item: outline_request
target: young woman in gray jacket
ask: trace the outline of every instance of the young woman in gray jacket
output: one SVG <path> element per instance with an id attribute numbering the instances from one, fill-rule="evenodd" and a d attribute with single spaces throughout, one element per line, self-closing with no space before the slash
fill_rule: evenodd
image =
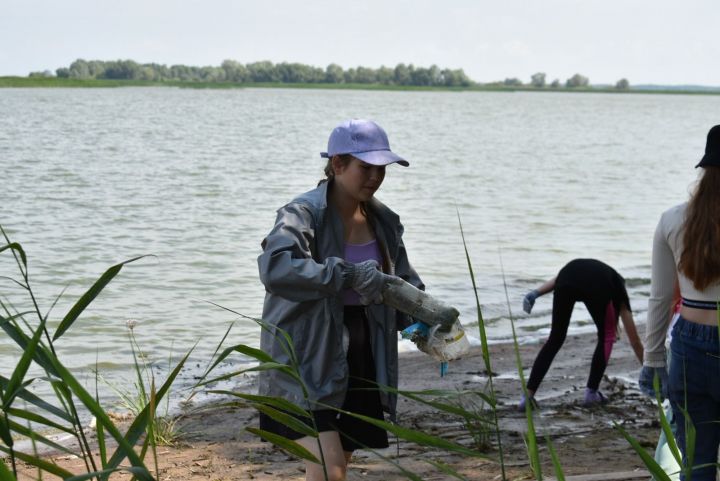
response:
<path id="1" fill-rule="evenodd" d="M 263 252 L 258 259 L 260 278 L 266 289 L 262 320 L 268 325 L 261 333 L 261 349 L 283 364 L 292 364 L 294 355 L 302 383 L 280 370 L 262 371 L 259 376 L 259 392 L 263 395 L 281 397 L 312 412 L 319 439 L 299 433 L 263 414 L 260 418 L 260 428 L 296 441 L 320 458 L 320 446 L 330 481 L 345 479 L 347 464 L 354 450 L 362 447 L 381 448 L 388 446 L 387 431 L 336 410 L 337 408 L 382 420 L 385 412 L 394 420 L 396 395 L 373 388 L 377 385 L 398 386 L 397 331 L 412 323 L 407 317 L 382 303 L 382 289 L 391 276 L 397 276 L 421 289 L 423 284 L 409 262 L 402 239 L 403 227 L 397 215 L 373 196 L 384 180 L 386 166 L 395 163 L 408 167 L 408 162 L 391 151 L 386 133 L 373 121 L 354 119 L 343 123 L 333 130 L 328 143 L 328 150 L 320 155 L 328 159 L 325 171 L 327 177 L 313 190 L 299 196 L 278 210 L 275 225 L 262 243 Z M 326 479 L 323 466 L 306 461 L 306 480 Z M 289 335 L 290 344 L 281 333 L 280 329 Z"/>

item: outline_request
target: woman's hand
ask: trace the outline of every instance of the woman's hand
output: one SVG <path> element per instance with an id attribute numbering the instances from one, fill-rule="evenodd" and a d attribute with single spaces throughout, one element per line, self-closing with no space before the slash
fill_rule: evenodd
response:
<path id="1" fill-rule="evenodd" d="M 657 367 L 643 366 L 640 372 L 639 381 L 638 381 L 641 392 L 650 397 L 655 397 L 654 380 L 655 375 L 657 375 L 662 399 L 667 398 L 668 382 L 668 376 L 666 367 Z"/>
<path id="2" fill-rule="evenodd" d="M 372 303 L 382 303 L 382 292 L 388 276 L 380 271 L 378 262 L 374 260 L 368 260 L 353 265 L 350 272 L 350 287 L 356 291 L 360 296 L 360 302 L 364 305 L 368 305 Z"/>

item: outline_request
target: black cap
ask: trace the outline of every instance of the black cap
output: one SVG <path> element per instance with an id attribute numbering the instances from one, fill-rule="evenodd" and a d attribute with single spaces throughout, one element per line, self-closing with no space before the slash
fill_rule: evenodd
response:
<path id="1" fill-rule="evenodd" d="M 709 130 L 707 137 L 707 141 L 705 150 L 705 154 L 701 160 L 695 167 L 699 167 L 716 166 L 720 167 L 720 125 L 715 125 Z"/>

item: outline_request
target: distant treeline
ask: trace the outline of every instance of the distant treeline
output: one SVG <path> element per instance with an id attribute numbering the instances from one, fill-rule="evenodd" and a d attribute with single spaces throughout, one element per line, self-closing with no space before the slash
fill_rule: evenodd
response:
<path id="1" fill-rule="evenodd" d="M 364 67 L 350 68 L 346 70 L 336 64 L 330 64 L 325 69 L 298 63 L 275 63 L 264 61 L 244 64 L 231 60 L 226 60 L 219 66 L 206 66 L 202 67 L 181 65 L 169 66 L 155 63 L 141 64 L 131 60 L 106 61 L 77 59 L 70 66 L 57 69 L 55 73 L 58 78 L 160 81 L 216 82 L 249 83 L 329 83 L 374 84 L 413 86 L 467 87 L 474 84 L 461 69 L 442 69 L 434 65 L 428 68 L 399 64 L 393 68 L 383 66 L 376 69 Z M 51 71 L 30 73 L 30 76 L 52 76 Z"/>
<path id="2" fill-rule="evenodd" d="M 575 74 L 563 83 L 558 79 L 547 82 L 545 73 L 539 72 L 532 75 L 528 84 L 517 78 L 507 78 L 502 81 L 479 84 L 468 77 L 462 69 L 442 69 L 435 65 L 427 68 L 401 63 L 393 67 L 370 68 L 361 66 L 347 69 L 333 63 L 324 68 L 297 63 L 275 63 L 263 61 L 244 64 L 233 60 L 224 60 L 220 66 L 206 66 L 168 65 L 153 63 L 141 64 L 131 60 L 102 61 L 77 59 L 68 67 L 61 67 L 55 71 L 31 72 L 28 77 L 53 77 L 83 80 L 125 80 L 154 82 L 233 83 L 231 84 L 256 83 L 328 84 L 357 84 L 423 87 L 466 87 L 477 86 L 543 89 L 590 89 L 589 79 L 581 74 Z M 615 89 L 625 90 L 629 89 L 629 82 L 624 78 L 617 81 Z"/>

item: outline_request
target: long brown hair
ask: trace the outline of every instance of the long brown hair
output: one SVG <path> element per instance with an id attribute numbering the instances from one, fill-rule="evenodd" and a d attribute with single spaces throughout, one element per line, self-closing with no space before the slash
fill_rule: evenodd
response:
<path id="1" fill-rule="evenodd" d="M 720 279 L 720 167 L 712 166 L 707 166 L 688 204 L 683 229 L 683 250 L 680 258 L 679 267 L 680 271 L 693 282 L 694 287 L 699 290 L 703 290 Z"/>

